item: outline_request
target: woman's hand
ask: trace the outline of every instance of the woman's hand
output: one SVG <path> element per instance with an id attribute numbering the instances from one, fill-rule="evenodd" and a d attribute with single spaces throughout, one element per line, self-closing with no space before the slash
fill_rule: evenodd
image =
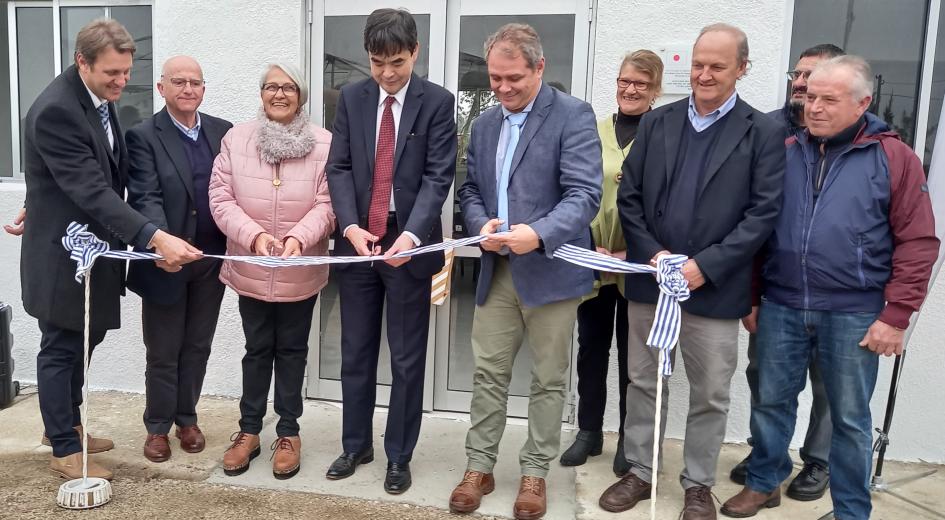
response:
<path id="1" fill-rule="evenodd" d="M 287 237 L 284 242 L 284 248 L 281 255 L 281 258 L 296 257 L 301 255 L 301 244 L 296 238 L 292 237 Z"/>
<path id="2" fill-rule="evenodd" d="M 255 240 L 253 246 L 253 251 L 256 255 L 263 256 L 272 256 L 275 250 L 282 250 L 284 246 L 281 241 L 276 240 L 271 234 L 264 232 L 258 235 Z"/>

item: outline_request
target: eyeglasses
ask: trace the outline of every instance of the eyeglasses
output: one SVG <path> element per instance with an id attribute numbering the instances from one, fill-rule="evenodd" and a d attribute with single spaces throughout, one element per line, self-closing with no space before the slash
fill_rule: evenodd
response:
<path id="1" fill-rule="evenodd" d="M 263 85 L 262 90 L 274 95 L 280 90 L 287 96 L 293 96 L 299 94 L 299 88 L 295 85 L 290 83 L 281 85 L 274 83 L 267 83 Z"/>
<path id="2" fill-rule="evenodd" d="M 806 80 L 811 76 L 812 70 L 807 70 L 803 71 L 799 70 L 791 70 L 786 72 L 787 77 L 792 81 L 796 80 L 802 77 Z"/>
<path id="3" fill-rule="evenodd" d="M 644 81 L 636 81 L 632 80 L 618 79 L 617 82 L 618 87 L 622 90 L 629 88 L 632 84 L 636 91 L 645 92 L 649 87 L 651 83 Z"/>
<path id="4" fill-rule="evenodd" d="M 206 82 L 202 79 L 169 78 L 169 82 L 176 88 L 185 88 L 189 84 L 193 89 L 197 89 L 205 86 Z"/>

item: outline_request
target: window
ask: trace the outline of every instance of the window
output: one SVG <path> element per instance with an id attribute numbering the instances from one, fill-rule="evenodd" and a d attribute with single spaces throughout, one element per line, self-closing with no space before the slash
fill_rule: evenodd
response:
<path id="1" fill-rule="evenodd" d="M 930 165 L 937 132 L 939 126 L 945 92 L 945 9 L 941 9 L 939 14 L 937 40 L 935 50 L 933 71 L 925 71 L 932 74 L 932 85 L 929 103 L 929 113 L 926 130 L 927 134 L 923 162 L 926 172 L 929 172 Z"/>
<path id="2" fill-rule="evenodd" d="M 884 120 L 899 133 L 903 140 L 911 146 L 915 143 L 916 119 L 919 108 L 919 89 L 928 7 L 928 0 L 899 0 L 895 2 L 884 0 L 849 0 L 830 2 L 819 0 L 795 0 L 791 50 L 792 65 L 803 50 L 817 44 L 832 43 L 839 46 L 849 53 L 860 55 L 870 63 L 874 76 L 874 90 L 873 103 L 869 110 Z"/>
<path id="3" fill-rule="evenodd" d="M 60 7 L 58 11 L 60 32 L 54 35 L 54 10 L 51 3 L 35 2 L 2 2 L 3 8 L 12 3 L 12 9 L 0 9 L 4 35 L 13 33 L 16 37 L 0 42 L 0 67 L 9 74 L 0 86 L 0 127 L 0 176 L 18 176 L 22 170 L 23 124 L 27 113 L 36 98 L 55 76 L 72 65 L 76 35 L 85 24 L 99 17 L 111 17 L 122 23 L 134 37 L 137 47 L 130 81 L 117 105 L 119 122 L 123 131 L 153 114 L 153 82 L 151 6 L 124 2 L 119 6 Z M 56 53 L 57 46 L 59 50 L 59 66 L 57 70 Z"/>

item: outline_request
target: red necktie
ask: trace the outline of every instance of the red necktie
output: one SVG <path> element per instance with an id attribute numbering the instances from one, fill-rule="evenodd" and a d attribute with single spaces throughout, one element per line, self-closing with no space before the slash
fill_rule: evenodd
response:
<path id="1" fill-rule="evenodd" d="M 395 102 L 394 96 L 388 96 L 385 102 L 376 149 L 375 166 L 373 181 L 373 186 L 368 218 L 368 231 L 379 239 L 384 237 L 386 233 L 392 185 L 394 152 L 395 146 L 395 129 L 391 105 Z"/>

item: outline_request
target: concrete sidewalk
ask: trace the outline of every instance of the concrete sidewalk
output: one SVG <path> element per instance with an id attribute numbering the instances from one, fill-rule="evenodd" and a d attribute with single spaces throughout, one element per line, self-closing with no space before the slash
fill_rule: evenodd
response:
<path id="1" fill-rule="evenodd" d="M 281 481 L 272 477 L 268 445 L 275 439 L 273 415 L 268 416 L 261 440 L 264 450 L 244 475 L 227 478 L 218 465 L 232 433 L 237 430 L 238 409 L 237 400 L 209 397 L 200 400 L 200 425 L 209 440 L 205 451 L 199 454 L 184 453 L 172 438 L 173 458 L 158 465 L 140 455 L 145 434 L 141 421 L 144 395 L 96 391 L 91 398 L 91 432 L 112 437 L 117 448 L 95 457 L 116 470 L 115 500 L 88 518 L 119 518 L 128 510 L 146 518 L 174 510 L 184 518 L 283 518 L 290 517 L 313 518 L 457 518 L 445 511 L 451 489 L 461 478 L 465 467 L 464 438 L 469 419 L 462 415 L 427 415 L 412 465 L 414 484 L 407 493 L 394 497 L 382 491 L 386 463 L 382 435 L 387 410 L 379 410 L 375 419 L 375 462 L 359 468 L 353 478 L 330 482 L 323 476 L 330 462 L 340 453 L 340 407 L 333 403 L 307 401 L 300 423 L 303 446 L 302 470 L 292 479 Z M 0 518 L 45 518 L 67 514 L 55 506 L 55 489 L 62 482 L 44 470 L 50 449 L 40 445 L 42 424 L 35 395 L 26 395 L 0 413 L 0 487 L 6 494 L 0 502 Z M 548 479 L 548 519 L 649 519 L 649 502 L 643 502 L 634 510 L 618 515 L 606 513 L 596 505 L 600 493 L 616 480 L 610 470 L 617 435 L 609 435 L 602 455 L 575 470 L 554 465 Z M 511 420 L 503 438 L 496 472 L 497 490 L 483 500 L 480 515 L 510 518 L 519 478 L 516 455 L 526 436 L 524 422 Z M 911 499 L 938 510 L 945 510 L 945 468 L 915 464 L 889 463 L 885 474 L 891 480 L 927 469 L 940 469 L 936 474 L 899 490 Z M 677 520 L 682 504 L 682 491 L 675 478 L 681 468 L 681 442 L 667 440 L 656 515 L 658 519 Z M 780 507 L 762 512 L 756 518 L 818 518 L 831 510 L 828 497 L 817 501 L 804 503 L 785 498 Z M 890 495 L 874 496 L 874 519 L 933 518 Z M 727 471 L 746 454 L 746 446 L 725 445 L 720 458 L 716 496 L 723 501 L 740 489 L 727 480 Z M 574 434 L 566 430 L 561 441 L 567 446 Z"/>

